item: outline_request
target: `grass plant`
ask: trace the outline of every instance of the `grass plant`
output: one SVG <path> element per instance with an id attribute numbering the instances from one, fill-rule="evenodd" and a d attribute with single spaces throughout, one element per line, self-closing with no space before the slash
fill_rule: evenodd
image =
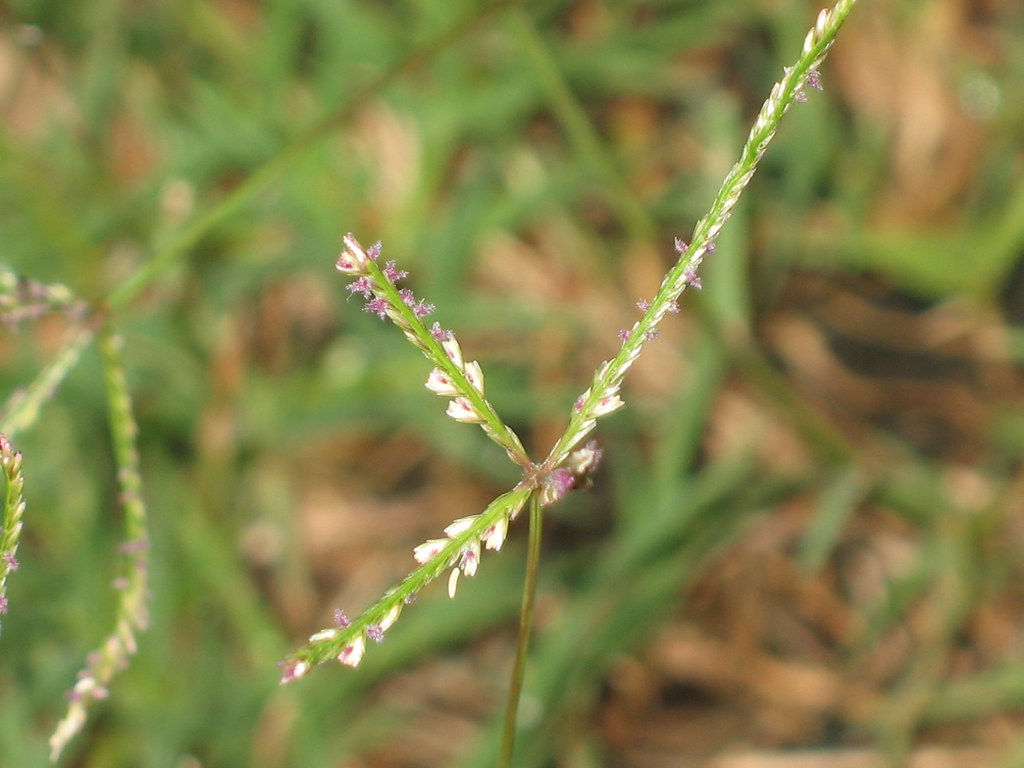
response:
<path id="1" fill-rule="evenodd" d="M 1019 277 L 1019 105 L 1007 88 L 1021 73 L 1012 34 L 1023 22 L 1004 8 L 976 28 L 996 58 L 981 65 L 963 48 L 956 103 L 971 123 L 898 117 L 939 114 L 947 64 L 929 59 L 934 7 L 866 5 L 826 65 L 821 65 L 854 0 L 821 13 L 800 48 L 809 9 L 750 3 L 379 3 L 59 4 L 23 1 L 4 12 L 0 98 L 8 115 L 0 140 L 2 360 L 7 397 L 0 421 L 5 496 L 0 551 L 0 765 L 502 765 L 732 765 L 729 760 L 835 760 L 912 766 L 938 752 L 953 765 L 1011 766 L 1024 750 L 1012 733 L 1024 695 L 1014 638 L 1019 634 Z M 334 276 L 325 257 L 346 229 L 384 242 L 370 247 L 347 234 Z M 392 342 L 394 323 L 419 354 Z"/>

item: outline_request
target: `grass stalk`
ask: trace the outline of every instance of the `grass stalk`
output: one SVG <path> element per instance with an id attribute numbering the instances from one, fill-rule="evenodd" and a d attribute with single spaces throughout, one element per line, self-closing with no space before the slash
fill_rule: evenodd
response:
<path id="1" fill-rule="evenodd" d="M 538 497 L 534 495 L 529 502 L 530 506 L 526 567 L 515 658 L 506 703 L 499 768 L 510 768 L 517 728 L 519 706 L 524 680 L 528 646 L 532 628 L 542 539 L 542 508 Z"/>

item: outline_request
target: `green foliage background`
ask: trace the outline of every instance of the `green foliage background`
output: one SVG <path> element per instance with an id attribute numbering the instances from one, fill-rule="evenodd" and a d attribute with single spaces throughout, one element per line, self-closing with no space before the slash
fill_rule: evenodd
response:
<path id="1" fill-rule="evenodd" d="M 491 764 L 515 633 L 523 531 L 451 600 L 430 589 L 355 671 L 327 667 L 283 689 L 274 663 L 342 608 L 354 614 L 412 566 L 410 549 L 514 483 L 515 471 L 479 431 L 450 421 L 424 385 L 426 365 L 393 328 L 362 312 L 332 267 L 344 231 L 383 245 L 487 374 L 489 398 L 539 458 L 561 431 L 568 408 L 673 259 L 671 243 L 702 215 L 782 67 L 793 60 L 818 8 L 808 2 L 360 0 L 10 1 L 0 12 L 0 260 L 29 278 L 62 283 L 112 313 L 125 338 L 152 535 L 152 628 L 66 759 L 73 766 L 415 766 Z M 519 766 L 706 766 L 736 751 L 877 750 L 897 765 L 923 747 L 993 750 L 972 765 L 1018 765 L 1024 685 L 1021 574 L 1024 430 L 1020 375 L 1024 237 L 1023 11 L 1013 0 L 863 0 L 823 70 L 825 90 L 791 112 L 703 274 L 705 292 L 691 293 L 626 383 L 627 409 L 599 427 L 607 463 L 594 489 L 549 512 L 537 642 L 528 675 Z M 96 349 L 73 370 L 32 430 L 15 440 L 25 457 L 26 525 L 0 643 L 0 766 L 45 765 L 46 740 L 84 657 L 110 630 L 114 554 L 122 534 Z M 3 389 L 25 386 L 59 348 L 68 327 L 53 318 L 2 333 Z M 151 263 L 159 265 L 145 284 L 129 282 Z"/>

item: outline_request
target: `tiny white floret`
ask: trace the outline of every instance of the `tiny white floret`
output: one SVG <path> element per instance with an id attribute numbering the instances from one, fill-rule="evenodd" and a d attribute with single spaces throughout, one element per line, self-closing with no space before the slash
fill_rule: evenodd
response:
<path id="1" fill-rule="evenodd" d="M 311 635 L 308 640 L 309 643 L 315 643 L 332 639 L 338 634 L 338 630 L 335 628 L 328 628 L 330 629 L 325 629 Z"/>
<path id="2" fill-rule="evenodd" d="M 338 655 L 337 660 L 342 664 L 353 667 L 357 666 L 360 662 L 365 651 L 365 641 L 364 636 L 360 635 Z"/>
<path id="3" fill-rule="evenodd" d="M 451 523 L 444 529 L 444 533 L 450 538 L 454 538 L 472 527 L 475 522 L 479 519 L 479 515 L 461 518 L 456 520 Z"/>
<path id="4" fill-rule="evenodd" d="M 413 551 L 414 559 L 421 564 L 425 563 L 439 554 L 448 543 L 446 539 L 437 539 L 433 540 L 429 540 L 415 547 Z"/>
<path id="5" fill-rule="evenodd" d="M 477 361 L 466 363 L 463 370 L 466 376 L 469 381 L 478 392 L 483 396 L 484 390 L 484 379 L 481 367 Z"/>
<path id="6" fill-rule="evenodd" d="M 450 402 L 446 410 L 446 414 L 457 421 L 474 423 L 478 423 L 483 420 L 469 401 L 461 397 L 457 397 Z"/>
<path id="7" fill-rule="evenodd" d="M 439 395 L 448 396 L 453 396 L 459 393 L 448 376 L 445 372 L 438 368 L 434 368 L 430 373 L 424 386 L 429 390 Z"/>
<path id="8" fill-rule="evenodd" d="M 505 516 L 501 516 L 493 525 L 488 528 L 483 537 L 485 548 L 491 550 L 496 551 L 500 550 L 506 537 L 508 528 L 508 520 Z"/>

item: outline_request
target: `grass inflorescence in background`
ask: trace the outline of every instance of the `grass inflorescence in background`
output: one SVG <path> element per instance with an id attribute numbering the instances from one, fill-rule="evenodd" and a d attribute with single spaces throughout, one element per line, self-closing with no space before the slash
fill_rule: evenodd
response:
<path id="1" fill-rule="evenodd" d="M 713 199 L 763 95 L 798 44 L 811 10 L 799 4 L 725 3 L 371 3 L 10 5 L 0 48 L 3 112 L 0 224 L 11 274 L 1 377 L 25 395 L 8 409 L 11 456 L 22 452 L 26 507 L 0 642 L 0 763 L 40 766 L 85 649 L 104 645 L 135 557 L 147 551 L 151 628 L 82 736 L 69 743 L 69 758 L 81 764 L 323 765 L 348 759 L 371 765 L 494 765 L 526 544 L 517 526 L 451 602 L 442 588 L 426 589 L 354 670 L 324 670 L 296 686 L 278 687 L 273 662 L 340 606 L 364 606 L 408 569 L 410 548 L 514 486 L 522 471 L 478 430 L 448 421 L 423 383 L 432 367 L 394 339 L 394 329 L 345 305 L 345 286 L 323 272 L 342 227 L 375 239 L 411 274 L 404 286 L 436 303 L 439 328 L 456 328 L 462 352 L 486 371 L 486 395 L 531 455 L 559 442 L 569 405 L 598 360 L 610 360 L 673 260 L 664 244 Z M 940 0 L 930 4 L 864 4 L 824 69 L 826 91 L 791 115 L 697 277 L 703 284 L 637 359 L 619 395 L 630 406 L 599 425 L 605 457 L 593 491 L 550 508 L 516 763 L 728 764 L 735 760 L 945 762 L 1014 766 L 1019 685 L 1019 398 L 1020 108 L 1017 3 Z M 153 530 L 148 549 L 125 534 L 105 355 L 107 331 L 120 331 Z"/>
<path id="2" fill-rule="evenodd" d="M 3 469 L 5 486 L 2 526 L 0 530 L 0 617 L 7 613 L 9 607 L 6 591 L 7 580 L 11 573 L 18 569 L 17 550 L 23 525 L 22 518 L 25 506 L 23 495 L 24 478 L 21 471 L 22 457 L 13 447 L 7 438 L 0 434 L 0 463 Z"/>
<path id="3" fill-rule="evenodd" d="M 56 762 L 70 740 L 84 728 L 91 703 L 108 698 L 110 683 L 116 673 L 125 668 L 138 648 L 137 633 L 148 625 L 148 533 L 136 442 L 137 428 L 132 411 L 132 402 L 121 359 L 122 338 L 108 328 L 99 331 L 103 371 L 119 502 L 124 511 L 124 539 L 111 561 L 123 560 L 120 574 L 112 582 L 117 595 L 117 609 L 111 632 L 88 658 L 68 695 L 70 702 L 67 713 L 57 724 L 50 739 L 50 760 Z M 14 449 L 8 437 L 33 426 L 46 402 L 52 399 L 83 351 L 99 330 L 98 318 L 88 310 L 87 304 L 62 285 L 46 285 L 5 273 L 0 274 L 0 306 L 9 328 L 54 313 L 67 315 L 73 328 L 70 339 L 56 358 L 25 388 L 10 395 L 0 417 L 0 454 L 5 476 L 6 490 L 0 542 L 0 614 L 7 613 L 6 583 L 10 572 L 18 568 L 16 553 L 24 524 L 23 455 Z"/>

